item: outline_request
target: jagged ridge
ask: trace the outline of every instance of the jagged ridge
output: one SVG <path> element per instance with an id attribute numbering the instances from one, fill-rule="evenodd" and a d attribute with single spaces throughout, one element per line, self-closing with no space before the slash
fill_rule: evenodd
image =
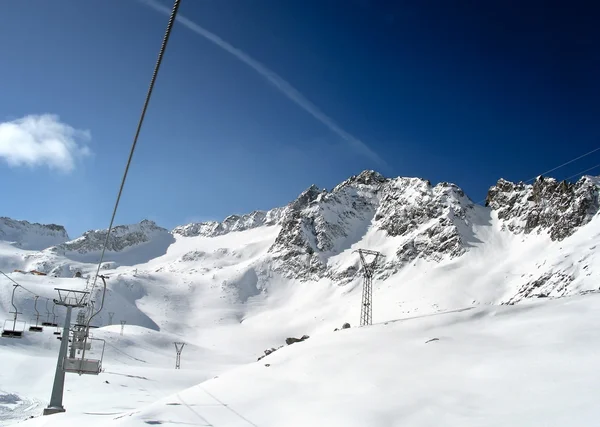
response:
<path id="1" fill-rule="evenodd" d="M 11 242 L 16 246 L 23 249 L 34 250 L 39 250 L 68 241 L 69 239 L 67 232 L 63 226 L 54 224 L 47 224 L 31 223 L 27 221 L 22 221 L 0 216 L 0 240 Z"/>
<path id="2" fill-rule="evenodd" d="M 552 240 L 562 240 L 572 235 L 578 227 L 588 223 L 599 210 L 598 189 L 600 182 L 597 177 L 583 176 L 575 184 L 539 176 L 531 186 L 522 182 L 515 184 L 506 180 L 500 179 L 496 185 L 490 188 L 485 205 L 491 207 L 504 222 L 504 226 L 510 231 L 514 233 L 548 232 Z"/>

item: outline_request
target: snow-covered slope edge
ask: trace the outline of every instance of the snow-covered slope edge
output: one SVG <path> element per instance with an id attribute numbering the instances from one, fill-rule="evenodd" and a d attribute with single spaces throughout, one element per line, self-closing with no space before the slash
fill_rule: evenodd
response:
<path id="1" fill-rule="evenodd" d="M 595 325 L 600 321 L 600 295 L 559 300 L 543 304 L 528 303 L 518 307 L 481 307 L 430 316 L 408 318 L 369 327 L 322 334 L 284 348 L 257 362 L 231 370 L 205 382 L 159 400 L 141 409 L 99 416 L 69 413 L 27 421 L 23 427 L 75 427 L 84 423 L 89 426 L 202 425 L 244 427 L 252 425 L 264 427 L 303 426 L 385 427 L 398 425 L 460 427 L 499 426 L 591 426 L 600 415 L 600 408 L 596 403 L 600 372 L 595 369 L 600 331 Z"/>

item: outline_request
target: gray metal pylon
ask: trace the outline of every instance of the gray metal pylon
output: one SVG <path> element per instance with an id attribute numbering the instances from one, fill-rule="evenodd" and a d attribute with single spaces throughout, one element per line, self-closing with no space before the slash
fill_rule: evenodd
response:
<path id="1" fill-rule="evenodd" d="M 360 326 L 372 325 L 372 279 L 378 259 L 381 255 L 380 252 L 362 249 L 358 250 L 363 268 L 363 279 L 364 277 L 361 304 Z M 365 255 L 370 255 L 375 257 L 369 262 L 367 262 Z"/>
<path id="2" fill-rule="evenodd" d="M 113 317 L 115 313 L 113 312 L 108 312 L 109 318 L 109 325 L 112 325 L 113 323 Z"/>
<path id="3" fill-rule="evenodd" d="M 174 343 L 176 350 L 176 364 L 175 369 L 180 369 L 181 359 L 181 353 L 185 344 L 184 342 L 174 342 Z"/>
<path id="4" fill-rule="evenodd" d="M 121 320 L 120 322 L 121 326 L 121 330 L 120 335 L 123 336 L 124 332 L 124 327 L 126 323 L 126 320 Z"/>
<path id="5" fill-rule="evenodd" d="M 43 410 L 43 415 L 49 415 L 66 411 L 62 403 L 64 387 L 65 372 L 63 366 L 67 352 L 69 339 L 69 330 L 72 311 L 73 308 L 81 308 L 85 307 L 85 298 L 88 292 L 84 291 L 77 291 L 55 288 L 59 294 L 59 299 L 54 299 L 54 304 L 65 306 L 67 309 L 61 342 L 50 401 L 49 406 Z"/>

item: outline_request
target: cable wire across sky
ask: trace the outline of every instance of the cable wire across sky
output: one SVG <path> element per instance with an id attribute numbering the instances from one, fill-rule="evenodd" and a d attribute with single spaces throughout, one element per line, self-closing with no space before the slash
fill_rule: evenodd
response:
<path id="1" fill-rule="evenodd" d="M 90 298 L 95 288 L 100 269 L 103 261 L 118 208 L 130 167 L 147 110 L 153 91 L 156 80 L 171 33 L 177 14 L 180 4 L 180 0 L 175 0 L 159 52 L 158 57 L 152 75 L 149 86 L 140 117 L 138 121 L 136 130 L 131 147 L 112 214 L 104 243 L 103 244 L 101 253 L 97 268 L 90 291 Z"/>

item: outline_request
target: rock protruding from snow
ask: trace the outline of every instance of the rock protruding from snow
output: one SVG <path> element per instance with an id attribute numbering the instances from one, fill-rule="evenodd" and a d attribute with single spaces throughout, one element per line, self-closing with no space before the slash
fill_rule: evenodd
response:
<path id="1" fill-rule="evenodd" d="M 137 224 L 115 226 L 112 230 L 107 245 L 107 251 L 112 252 L 120 252 L 128 248 L 148 242 L 159 236 L 163 236 L 170 233 L 167 229 L 157 226 L 154 221 L 144 220 Z M 91 230 L 86 232 L 80 237 L 76 239 L 62 244 L 50 249 L 51 252 L 62 253 L 74 252 L 81 254 L 93 253 L 101 251 L 106 240 L 107 230 Z"/>
<path id="2" fill-rule="evenodd" d="M 221 222 L 215 221 L 211 221 L 196 223 L 192 223 L 174 228 L 172 233 L 186 237 L 204 236 L 205 237 L 214 237 L 225 234 L 230 232 L 243 231 L 266 225 L 273 225 L 278 223 L 282 215 L 283 208 L 278 208 L 267 211 L 255 211 L 249 214 L 241 215 L 230 215 Z"/>
<path id="3" fill-rule="evenodd" d="M 40 250 L 63 243 L 69 240 L 67 232 L 63 226 L 54 224 L 47 224 L 31 223 L 27 221 L 20 221 L 5 217 L 0 217 L 0 240 L 9 242 L 20 248 L 28 250 Z"/>
<path id="4" fill-rule="evenodd" d="M 585 176 L 574 184 L 540 176 L 530 185 L 521 182 L 517 184 L 501 179 L 489 190 L 485 205 L 496 211 L 499 219 L 503 220 L 503 227 L 516 234 L 547 231 L 552 240 L 560 241 L 573 234 L 579 227 L 588 223 L 599 210 L 598 189 L 599 185 L 598 178 Z"/>

